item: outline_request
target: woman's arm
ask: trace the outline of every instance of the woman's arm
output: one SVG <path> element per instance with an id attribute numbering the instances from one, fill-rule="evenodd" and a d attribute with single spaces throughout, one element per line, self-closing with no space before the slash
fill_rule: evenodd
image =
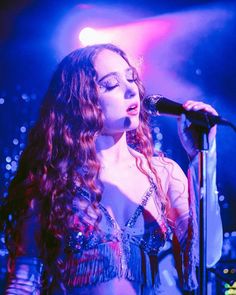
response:
<path id="1" fill-rule="evenodd" d="M 189 192 L 188 179 L 177 163 L 169 160 L 169 182 L 167 194 L 168 200 L 167 213 L 167 217 L 173 233 L 173 252 L 180 281 L 182 288 L 188 290 L 193 290 L 197 288 L 196 269 L 198 258 L 198 247 L 196 239 L 197 227 L 195 205 L 192 201 L 192 196 Z"/>
<path id="2" fill-rule="evenodd" d="M 9 272 L 8 277 L 7 287 L 5 293 L 7 295 L 28 295 L 32 294 L 35 295 L 39 295 L 41 290 L 41 277 L 43 269 L 43 265 L 42 260 L 35 257 L 25 256 L 21 256 L 14 259 L 14 270 Z"/>
<path id="3" fill-rule="evenodd" d="M 206 157 L 207 174 L 206 178 L 207 186 L 206 197 L 207 195 L 207 208 L 206 212 L 207 224 L 207 266 L 209 267 L 215 264 L 220 259 L 223 241 L 223 234 L 222 223 L 220 213 L 220 208 L 218 202 L 218 193 L 216 183 L 216 126 L 213 126 L 208 133 L 209 150 Z M 199 189 L 198 185 L 199 181 L 199 161 L 197 147 L 198 147 L 199 133 L 199 129 L 188 121 L 186 118 L 181 118 L 178 125 L 178 129 L 181 142 L 189 157 L 190 163 L 188 173 L 189 187 L 189 191 L 192 196 L 192 203 L 196 203 L 196 209 L 198 212 L 199 193 Z M 197 111 L 204 111 L 213 115 L 218 115 L 217 111 L 212 106 L 202 102 L 194 101 L 188 101 L 183 104 L 183 106 L 186 110 Z"/>
<path id="4" fill-rule="evenodd" d="M 187 179 L 179 165 L 173 161 L 170 162 L 169 167 L 169 171 L 170 175 L 169 180 L 168 193 L 169 206 L 167 211 L 169 222 L 173 229 L 174 237 L 173 237 L 175 257 L 177 259 L 178 271 L 184 288 L 189 289 L 194 289 L 197 285 L 195 274 L 195 268 L 199 261 L 199 248 L 198 220 L 197 216 L 198 206 L 198 157 L 196 156 L 190 163 Z M 208 196 L 207 208 L 207 266 L 211 267 L 220 259 L 223 240 L 222 225 L 216 187 L 216 158 L 215 143 L 214 141 L 209 151 L 207 160 L 208 164 L 207 179 L 207 198 Z"/>
<path id="5" fill-rule="evenodd" d="M 41 290 L 41 280 L 43 269 L 43 263 L 41 258 L 40 260 L 40 252 L 37 241 L 39 234 L 40 230 L 39 213 L 39 205 L 35 201 L 31 201 L 31 206 L 26 217 L 24 217 L 23 224 L 21 228 L 21 246 L 20 250 L 21 254 L 17 256 L 13 259 L 9 259 L 8 275 L 7 286 L 5 292 L 6 295 L 28 295 L 30 294 L 39 295 Z"/>
<path id="6" fill-rule="evenodd" d="M 173 225 L 175 253 L 177 253 L 177 264 L 179 272 L 184 288 L 191 290 L 197 288 L 197 283 L 195 275 L 195 268 L 199 260 L 199 249 L 198 218 L 197 218 L 199 198 L 198 187 L 198 160 L 197 149 L 198 131 L 196 127 L 186 120 L 186 117 L 179 121 L 179 131 L 180 139 L 190 159 L 190 163 L 188 173 L 188 180 L 176 163 L 174 166 L 173 175 L 175 177 L 170 177 L 168 195 L 170 203 L 169 213 L 170 219 Z M 210 147 L 207 158 L 208 169 L 207 172 L 207 237 L 207 266 L 211 266 L 217 262 L 220 258 L 223 238 L 221 217 L 219 208 L 216 184 L 216 146 L 215 142 L 216 130 L 216 126 L 209 130 L 208 138 Z M 188 110 L 202 110 L 217 115 L 217 112 L 210 106 L 201 102 L 187 101 L 183 106 Z M 188 188 L 182 194 L 178 181 L 183 183 Z"/>

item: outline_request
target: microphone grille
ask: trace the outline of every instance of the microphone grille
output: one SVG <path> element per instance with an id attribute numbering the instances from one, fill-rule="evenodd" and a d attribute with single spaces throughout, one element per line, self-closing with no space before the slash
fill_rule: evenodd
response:
<path id="1" fill-rule="evenodd" d="M 160 115 L 158 111 L 156 106 L 158 101 L 164 98 L 165 97 L 159 94 L 155 94 L 153 95 L 149 95 L 144 98 L 142 104 L 144 109 L 148 114 L 153 115 Z"/>

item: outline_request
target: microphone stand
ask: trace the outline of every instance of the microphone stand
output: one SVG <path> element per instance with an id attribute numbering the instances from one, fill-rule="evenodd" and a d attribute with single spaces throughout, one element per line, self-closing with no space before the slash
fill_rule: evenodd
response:
<path id="1" fill-rule="evenodd" d="M 210 129 L 216 124 L 220 123 L 215 120 L 213 120 L 204 113 L 202 115 L 202 120 L 199 120 L 197 113 L 191 112 L 186 112 L 186 116 L 189 121 L 194 125 L 198 135 L 197 147 L 199 160 L 198 163 L 198 186 L 199 190 L 198 195 L 198 213 L 197 211 L 199 226 L 199 257 L 198 280 L 199 286 L 197 290 L 197 295 L 207 295 L 207 210 L 208 204 L 207 191 L 207 173 L 208 169 L 207 164 L 207 157 L 209 149 L 209 145 L 208 136 Z M 230 122 L 224 119 L 221 119 L 220 124 L 228 126 L 232 127 L 236 132 L 236 126 Z"/>
<path id="2" fill-rule="evenodd" d="M 198 295 L 207 295 L 207 246 L 207 191 L 207 156 L 209 148 L 209 144 L 208 139 L 209 129 L 202 127 L 198 127 L 198 134 L 199 138 L 198 142 L 199 172 L 199 176 L 198 180 L 199 184 L 199 205 L 197 215 L 198 213 L 199 227 L 199 261 L 198 278 L 199 284 L 198 291 Z"/>

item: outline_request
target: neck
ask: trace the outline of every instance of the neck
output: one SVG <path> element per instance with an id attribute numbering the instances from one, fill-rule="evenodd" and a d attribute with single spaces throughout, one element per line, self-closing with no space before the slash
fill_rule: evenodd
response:
<path id="1" fill-rule="evenodd" d="M 101 165 L 105 166 L 116 165 L 125 161 L 129 160 L 133 158 L 129 151 L 129 150 L 126 139 L 126 132 L 118 134 L 112 135 L 100 135 L 96 140 L 96 149 L 98 157 L 101 163 Z"/>

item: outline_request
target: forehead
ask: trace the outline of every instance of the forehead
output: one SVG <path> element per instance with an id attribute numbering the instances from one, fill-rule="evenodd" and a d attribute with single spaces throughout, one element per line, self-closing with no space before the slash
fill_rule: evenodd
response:
<path id="1" fill-rule="evenodd" d="M 126 61 L 117 53 L 107 49 L 105 49 L 98 53 L 98 54 L 95 59 L 94 64 L 95 69 L 98 75 L 98 79 L 110 72 L 122 72 L 129 68 L 130 67 Z"/>

